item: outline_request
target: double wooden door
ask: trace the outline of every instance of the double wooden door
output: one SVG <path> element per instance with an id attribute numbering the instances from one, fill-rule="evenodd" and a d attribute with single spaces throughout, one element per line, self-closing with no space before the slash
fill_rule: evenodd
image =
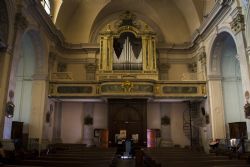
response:
<path id="1" fill-rule="evenodd" d="M 132 135 L 138 135 L 138 144 L 141 145 L 145 145 L 146 143 L 146 128 L 147 124 L 146 109 L 147 103 L 146 99 L 110 99 L 109 102 L 109 140 L 111 145 L 115 145 L 115 138 L 116 134 L 120 134 L 120 130 L 125 130 L 126 132 L 126 138 L 132 138 Z"/>

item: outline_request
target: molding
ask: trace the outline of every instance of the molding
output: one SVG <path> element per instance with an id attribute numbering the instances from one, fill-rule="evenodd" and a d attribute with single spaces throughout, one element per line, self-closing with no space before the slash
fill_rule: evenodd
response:
<path id="1" fill-rule="evenodd" d="M 207 79 L 208 77 L 208 81 L 222 80 L 222 79 L 221 75 L 208 75 Z"/>
<path id="2" fill-rule="evenodd" d="M 250 53 L 250 47 L 249 45 L 246 49 L 246 51 L 249 57 Z"/>
<path id="3" fill-rule="evenodd" d="M 41 80 L 48 81 L 48 74 L 35 74 L 32 76 L 33 80 Z"/>
<path id="4" fill-rule="evenodd" d="M 234 0 L 218 0 L 215 6 L 206 19 L 197 31 L 198 32 L 194 33 L 192 42 L 194 43 L 198 43 L 199 40 L 202 40 L 208 37 L 211 33 L 217 26 L 225 16 L 226 15 L 230 12 L 231 8 L 231 6 Z"/>

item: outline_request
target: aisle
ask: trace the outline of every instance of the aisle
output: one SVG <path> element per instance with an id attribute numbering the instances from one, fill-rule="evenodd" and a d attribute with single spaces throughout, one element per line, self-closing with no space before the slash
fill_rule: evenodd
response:
<path id="1" fill-rule="evenodd" d="M 117 167 L 135 167 L 135 160 L 133 159 L 128 159 L 124 160 L 122 159 L 118 159 L 117 162 Z"/>

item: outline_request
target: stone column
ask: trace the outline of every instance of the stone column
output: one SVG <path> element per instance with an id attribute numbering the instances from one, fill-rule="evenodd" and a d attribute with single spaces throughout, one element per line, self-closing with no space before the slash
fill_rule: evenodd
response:
<path id="1" fill-rule="evenodd" d="M 226 138 L 226 132 L 224 110 L 223 97 L 222 88 L 221 77 L 219 76 L 209 76 L 208 80 L 208 84 L 209 94 L 208 96 L 210 101 L 211 122 L 212 130 L 212 136 L 213 140 L 216 139 L 221 139 Z"/>
<path id="2" fill-rule="evenodd" d="M 239 60 L 240 64 L 241 76 L 242 82 L 243 94 L 248 91 L 249 93 L 250 89 L 250 80 L 249 57 L 246 50 L 247 46 L 245 35 L 245 27 L 244 16 L 242 13 L 241 8 L 236 8 L 231 14 L 233 20 L 230 24 L 235 36 L 237 51 L 237 56 Z M 248 137 L 250 137 L 250 122 L 247 118 L 246 120 L 247 124 Z M 245 103 L 245 102 L 246 101 L 242 102 Z"/>

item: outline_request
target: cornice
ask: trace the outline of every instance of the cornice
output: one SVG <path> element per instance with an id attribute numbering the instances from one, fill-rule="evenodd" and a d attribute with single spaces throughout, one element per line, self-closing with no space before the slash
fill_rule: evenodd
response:
<path id="1" fill-rule="evenodd" d="M 212 75 L 208 75 L 208 81 L 211 81 L 222 80 L 222 76 L 220 75 L 214 74 L 210 74 Z"/>
<path id="2" fill-rule="evenodd" d="M 231 6 L 234 0 L 218 0 L 215 6 L 208 16 L 203 22 L 199 28 L 193 33 L 192 38 L 190 43 L 185 43 L 180 45 L 170 44 L 164 45 L 160 44 L 157 48 L 158 51 L 163 51 L 175 53 L 188 53 L 186 52 L 193 53 L 199 47 L 197 43 L 205 38 L 209 35 L 211 31 L 223 18 L 231 9 Z M 94 51 L 99 52 L 99 44 L 86 44 L 82 43 L 78 44 L 74 44 L 66 42 L 64 37 L 61 31 L 56 28 L 56 27 L 41 5 L 40 6 L 39 1 L 33 0 L 26 0 L 29 4 L 29 11 L 33 17 L 37 20 L 39 24 L 43 25 L 42 27 L 45 29 L 51 40 L 55 42 L 59 50 L 72 53 Z"/>
<path id="3" fill-rule="evenodd" d="M 234 1 L 235 0 L 218 0 L 215 6 L 208 16 L 204 21 L 202 24 L 193 35 L 192 42 L 193 43 L 195 44 L 198 43 L 199 40 L 202 40 L 208 36 L 212 31 L 220 22 L 224 17 L 227 13 L 228 14 L 231 9 L 231 6 Z"/>

